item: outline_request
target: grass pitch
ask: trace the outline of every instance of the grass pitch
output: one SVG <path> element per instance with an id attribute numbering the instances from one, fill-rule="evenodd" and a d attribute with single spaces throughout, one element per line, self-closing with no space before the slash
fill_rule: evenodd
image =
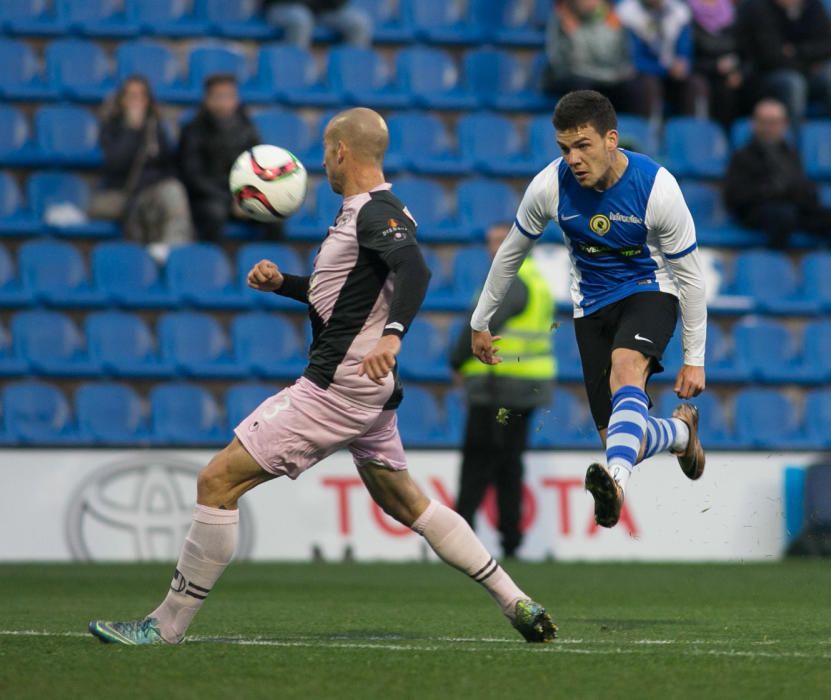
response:
<path id="1" fill-rule="evenodd" d="M 528 593 L 547 605 L 560 626 L 561 639 L 553 645 L 527 645 L 509 626 L 485 592 L 462 575 L 442 565 L 280 564 L 234 564 L 215 588 L 191 630 L 192 640 L 177 647 L 129 648 L 103 645 L 84 632 L 89 618 L 127 619 L 151 610 L 163 594 L 173 567 L 156 565 L 0 565 L 0 698 L 215 698 L 472 698 L 831 698 L 831 565 L 820 561 L 757 565 L 517 564 L 507 567 Z"/>

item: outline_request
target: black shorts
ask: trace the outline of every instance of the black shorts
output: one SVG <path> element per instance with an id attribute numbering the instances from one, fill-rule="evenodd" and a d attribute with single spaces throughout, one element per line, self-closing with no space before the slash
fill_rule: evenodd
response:
<path id="1" fill-rule="evenodd" d="M 635 350 L 652 359 L 649 374 L 663 372 L 661 361 L 665 349 L 676 327 L 678 312 L 678 302 L 675 296 L 662 292 L 640 292 L 609 305 L 592 314 L 576 319 L 574 324 L 577 342 L 581 357 L 585 385 L 592 415 L 598 430 L 607 428 L 611 412 L 610 372 L 612 351 L 617 348 L 625 348 Z"/>

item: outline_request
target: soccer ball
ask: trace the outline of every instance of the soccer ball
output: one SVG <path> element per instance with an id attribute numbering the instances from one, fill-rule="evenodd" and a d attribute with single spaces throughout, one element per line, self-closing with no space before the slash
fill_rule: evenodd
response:
<path id="1" fill-rule="evenodd" d="M 231 169 L 229 177 L 229 187 L 239 207 L 252 219 L 263 222 L 272 222 L 284 219 L 298 210 L 304 201 L 307 189 L 307 171 L 301 162 L 288 150 L 272 145 L 257 145 L 239 155 Z"/>

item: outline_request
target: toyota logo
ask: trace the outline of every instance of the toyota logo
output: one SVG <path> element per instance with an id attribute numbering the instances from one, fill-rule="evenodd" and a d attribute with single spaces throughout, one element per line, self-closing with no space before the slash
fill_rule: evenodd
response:
<path id="1" fill-rule="evenodd" d="M 202 466 L 191 461 L 169 456 L 147 455 L 113 463 L 97 469 L 84 480 L 72 495 L 66 518 L 68 547 L 75 560 L 177 560 L 183 541 L 191 525 L 197 476 Z M 253 523 L 249 510 L 240 502 L 240 524 L 236 559 L 248 559 L 253 547 Z"/>

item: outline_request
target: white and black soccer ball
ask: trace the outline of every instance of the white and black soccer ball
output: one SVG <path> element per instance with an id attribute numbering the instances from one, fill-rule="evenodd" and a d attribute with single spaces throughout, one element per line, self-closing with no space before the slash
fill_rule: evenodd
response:
<path id="1" fill-rule="evenodd" d="M 277 146 L 264 144 L 255 146 L 239 155 L 231 169 L 229 177 L 229 187 L 239 207 L 252 219 L 263 222 L 272 222 L 284 219 L 297 211 L 303 203 L 307 189 L 307 172 L 300 160 L 289 151 Z"/>

